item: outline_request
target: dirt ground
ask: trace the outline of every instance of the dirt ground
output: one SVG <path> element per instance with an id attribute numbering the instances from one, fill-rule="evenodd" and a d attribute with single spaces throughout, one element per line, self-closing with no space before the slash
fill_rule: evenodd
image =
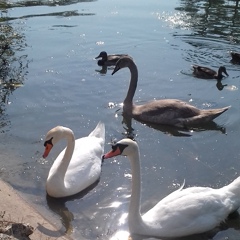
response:
<path id="1" fill-rule="evenodd" d="M 21 240 L 56 240 L 54 239 L 63 240 L 71 239 L 65 236 L 56 229 L 56 228 L 31 206 L 25 201 L 14 191 L 12 187 L 7 184 L 0 179 L 0 240 L 16 239 Z"/>

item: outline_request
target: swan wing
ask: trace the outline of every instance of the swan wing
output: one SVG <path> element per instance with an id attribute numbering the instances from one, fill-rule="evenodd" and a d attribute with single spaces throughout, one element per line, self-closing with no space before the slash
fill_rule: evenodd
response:
<path id="1" fill-rule="evenodd" d="M 75 191 L 79 192 L 92 184 L 100 177 L 102 160 L 101 159 L 104 151 L 103 144 L 104 141 L 98 138 L 94 137 L 87 137 L 76 140 L 73 155 L 66 173 L 64 181 L 67 188 L 72 190 L 77 189 Z"/>
<path id="2" fill-rule="evenodd" d="M 204 232 L 212 229 L 215 227 L 228 216 L 232 208 L 232 204 L 225 192 L 220 191 L 220 189 L 216 189 L 200 187 L 193 187 L 174 192 L 162 200 L 146 213 L 142 217 L 145 223 L 155 231 L 156 235 L 166 237 L 184 236 Z"/>
<path id="3" fill-rule="evenodd" d="M 143 121 L 161 124 L 174 125 L 178 125 L 179 123 L 179 119 L 186 118 L 190 118 L 196 116 L 200 114 L 200 110 L 189 104 L 185 102 L 175 99 L 161 99 L 163 100 L 158 100 L 149 102 L 143 105 L 139 105 L 135 108 L 134 113 L 134 117 Z"/>

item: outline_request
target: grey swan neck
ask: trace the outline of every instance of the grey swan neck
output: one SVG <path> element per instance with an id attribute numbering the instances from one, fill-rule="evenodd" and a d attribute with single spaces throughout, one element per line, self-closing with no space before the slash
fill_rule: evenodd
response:
<path id="1" fill-rule="evenodd" d="M 128 91 L 125 99 L 123 103 L 125 108 L 128 109 L 129 107 L 132 108 L 133 104 L 133 98 L 137 87 L 138 77 L 138 72 L 137 67 L 134 62 L 131 62 L 128 67 L 130 71 L 131 75 L 131 77 Z"/>
<path id="2" fill-rule="evenodd" d="M 140 211 L 141 197 L 141 172 L 140 156 L 138 151 L 136 151 L 129 156 L 131 166 L 132 174 L 132 190 L 129 208 L 128 220 L 129 224 L 129 230 L 133 233 L 134 233 L 134 229 L 143 228 L 145 225 L 142 219 Z"/>

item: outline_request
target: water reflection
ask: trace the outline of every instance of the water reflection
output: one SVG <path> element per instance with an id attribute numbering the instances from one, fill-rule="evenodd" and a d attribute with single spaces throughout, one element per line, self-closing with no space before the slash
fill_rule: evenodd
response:
<path id="1" fill-rule="evenodd" d="M 65 1 L 67 0 L 61 1 L 47 1 L 42 0 L 38 1 L 21 1 L 3 2 L 1 3 L 0 8 L 6 12 L 7 9 L 21 7 L 25 7 L 44 6 L 61 6 L 70 5 L 82 2 L 93 2 L 96 0 L 81 0 Z M 35 17 L 41 17 L 52 16 L 65 17 L 86 16 L 91 16 L 95 15 L 95 13 L 87 12 L 84 10 L 80 13 L 76 10 L 71 10 L 73 11 L 54 12 L 39 14 L 35 14 L 25 15 L 18 17 L 11 17 L 7 15 L 3 16 L 1 16 L 1 22 L 4 22 L 19 19 L 23 19 Z"/>
<path id="2" fill-rule="evenodd" d="M 229 217 L 226 221 L 221 223 L 220 226 L 210 231 L 205 233 L 188 236 L 184 237 L 174 238 L 163 238 L 149 237 L 133 234 L 130 235 L 129 232 L 125 231 L 119 231 L 114 234 L 110 239 L 111 240 L 142 240 L 146 239 L 151 240 L 167 240 L 165 239 L 172 240 L 208 240 L 213 239 L 219 235 L 223 235 L 221 239 L 225 239 L 226 236 L 225 236 L 224 232 L 229 229 L 236 231 L 236 230 L 239 231 L 240 227 L 240 218 L 238 212 L 234 212 L 234 214 L 230 216 Z"/>
<path id="3" fill-rule="evenodd" d="M 7 2 L 0 4 L 3 5 L 5 7 L 9 8 L 16 7 L 20 7 L 27 6 L 25 7 L 41 6 L 61 6 L 70 5 L 83 2 L 94 2 L 97 0 L 51 0 L 53 1 L 45 0 L 41 0 L 35 1 L 27 0 L 17 1 L 19 0 L 15 0 Z"/>
<path id="4" fill-rule="evenodd" d="M 217 67 L 225 64 L 228 70 L 233 67 L 228 63 L 231 60 L 230 51 L 238 51 L 237 46 L 240 42 L 240 28 L 239 30 L 240 19 L 238 15 L 238 11 L 239 1 L 228 1 L 224 0 L 220 1 L 195 1 L 181 0 L 178 7 L 174 8 L 177 10 L 177 14 L 171 16 L 171 14 L 158 14 L 163 18 L 174 28 L 178 27 L 185 30 L 190 30 L 183 33 L 183 31 L 172 34 L 176 37 L 180 38 L 185 42 L 189 44 L 190 48 L 184 51 L 183 58 L 192 64 L 201 64 L 208 65 L 212 67 Z M 216 85 L 217 89 L 221 91 L 226 85 L 219 82 Z"/>
<path id="5" fill-rule="evenodd" d="M 207 36 L 216 36 L 220 37 L 223 36 L 228 39 L 233 43 L 239 43 L 239 37 L 240 31 L 239 27 L 240 20 L 238 16 L 238 1 L 224 1 L 226 0 L 218 1 L 201 1 L 193 0 L 195 1 L 182 0 L 180 3 L 180 7 L 175 8 L 176 10 L 187 13 L 188 18 L 184 18 L 189 22 L 191 22 L 191 27 L 194 31 L 194 35 Z"/>
<path id="6" fill-rule="evenodd" d="M 96 69 L 95 71 L 100 73 L 102 75 L 106 75 L 108 69 L 107 66 L 101 66 L 103 67 L 99 70 L 100 69 Z"/>
<path id="7" fill-rule="evenodd" d="M 213 131 L 219 131 L 224 134 L 226 134 L 226 128 L 222 126 L 219 125 L 213 121 L 210 122 L 193 126 L 190 126 L 186 128 L 179 128 L 177 127 L 164 125 L 156 124 L 141 122 L 142 124 L 146 126 L 162 132 L 171 136 L 180 137 L 191 137 L 194 132 Z M 125 131 L 124 133 L 125 137 L 127 137 L 133 139 L 135 138 L 134 128 L 132 128 L 132 118 L 123 113 L 122 114 L 123 117 L 122 124 Z"/>
<path id="8" fill-rule="evenodd" d="M 74 11 L 70 11 L 56 12 L 52 13 L 38 14 L 24 15 L 20 17 L 8 17 L 4 18 L 4 21 L 16 20 L 17 19 L 23 19 L 37 17 L 56 16 L 61 17 L 65 17 L 82 16 L 87 16 L 96 15 L 93 13 L 78 13 L 78 11 L 76 10 Z M 75 27 L 73 26 L 65 26 L 61 25 L 61 27 Z"/>
<path id="9" fill-rule="evenodd" d="M 216 86 L 219 91 L 223 90 L 224 87 L 228 86 L 228 84 L 222 84 L 222 81 L 221 80 L 217 80 Z"/>
<path id="10" fill-rule="evenodd" d="M 114 69 L 114 66 L 110 67 L 104 66 L 102 66 L 100 70 L 98 69 L 95 70 L 95 71 L 100 73 L 102 75 L 106 75 L 108 70 L 111 71 L 115 70 Z"/>
<path id="11" fill-rule="evenodd" d="M 28 57 L 22 53 L 26 45 L 25 38 L 23 34 L 19 32 L 19 30 L 13 27 L 11 24 L 6 23 L 0 25 L 0 36 L 1 40 L 0 45 L 0 129 L 10 124 L 9 120 L 5 119 L 7 105 L 11 104 L 9 98 L 13 91 L 24 85 L 23 84 L 25 79 L 28 72 L 27 70 L 29 62 Z M 2 20 L 3 14 L 1 18 Z"/>
<path id="12" fill-rule="evenodd" d="M 82 198 L 86 195 L 93 189 L 96 187 L 99 181 L 99 180 L 81 192 L 72 196 L 68 197 L 60 198 L 56 198 L 50 197 L 48 194 L 46 197 L 48 207 L 55 213 L 59 216 L 63 227 L 65 228 L 64 233 L 70 235 L 73 231 L 72 221 L 74 220 L 74 216 L 72 212 L 66 207 L 66 202 L 71 201 Z M 63 232 L 61 229 L 58 231 Z"/>

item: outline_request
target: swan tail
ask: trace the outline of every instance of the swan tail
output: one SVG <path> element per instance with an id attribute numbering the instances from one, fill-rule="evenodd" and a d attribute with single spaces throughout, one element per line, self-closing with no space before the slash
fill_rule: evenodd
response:
<path id="1" fill-rule="evenodd" d="M 194 125 L 201 124 L 209 122 L 213 120 L 217 117 L 219 116 L 230 108 L 230 106 L 226 107 L 217 109 L 212 109 L 200 110 L 200 114 L 197 115 L 193 117 L 187 118 L 181 118 L 183 119 L 179 120 L 179 123 L 175 124 L 176 126 L 180 127 L 184 127 Z"/>
<path id="2" fill-rule="evenodd" d="M 210 121 L 214 119 L 219 116 L 230 108 L 230 106 L 226 107 L 218 109 L 212 109 L 202 110 L 203 118 L 207 119 L 206 120 L 206 121 Z"/>
<path id="3" fill-rule="evenodd" d="M 240 177 L 238 177 L 228 185 L 223 187 L 224 192 L 227 192 L 224 190 L 227 190 L 229 196 L 230 195 L 231 197 L 231 202 L 230 200 L 231 206 L 231 213 L 232 213 L 237 210 L 240 206 Z"/>
<path id="4" fill-rule="evenodd" d="M 228 185 L 222 188 L 227 188 L 228 190 L 229 191 L 233 193 L 234 193 L 234 194 L 239 196 L 239 200 L 240 198 L 240 177 L 237 178 Z"/>
<path id="5" fill-rule="evenodd" d="M 91 137 L 95 137 L 105 139 L 105 124 L 100 121 L 95 128 L 89 135 Z"/>

